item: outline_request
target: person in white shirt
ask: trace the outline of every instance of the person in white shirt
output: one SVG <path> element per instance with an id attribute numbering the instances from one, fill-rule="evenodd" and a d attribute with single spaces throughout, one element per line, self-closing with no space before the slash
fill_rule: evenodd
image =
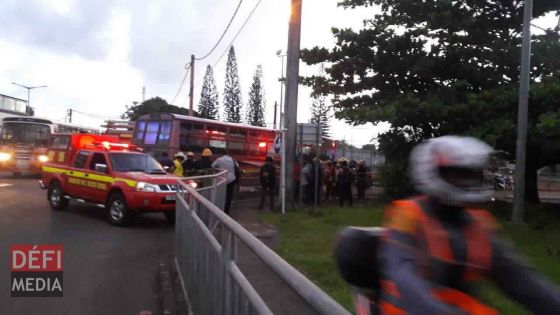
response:
<path id="1" fill-rule="evenodd" d="M 236 168 L 239 169 L 239 164 L 230 156 L 225 152 L 224 155 L 217 159 L 212 163 L 212 167 L 215 168 L 227 170 L 227 179 L 226 200 L 224 210 L 226 214 L 228 214 L 231 206 L 232 197 L 236 182 L 237 184 Z"/>

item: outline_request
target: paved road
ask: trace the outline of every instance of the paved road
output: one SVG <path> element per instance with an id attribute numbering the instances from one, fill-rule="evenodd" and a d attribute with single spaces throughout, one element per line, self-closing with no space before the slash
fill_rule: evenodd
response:
<path id="1" fill-rule="evenodd" d="M 160 262 L 169 261 L 173 251 L 174 241 L 173 228 L 169 226 L 162 215 L 152 214 L 138 217 L 131 227 L 121 228 L 108 225 L 103 210 L 93 207 L 71 203 L 69 210 L 62 212 L 53 212 L 47 204 L 45 191 L 40 190 L 34 178 L 12 178 L 0 172 L 0 314 L 7 314 L 128 314 L 137 314 L 142 310 L 157 310 L 157 271 Z M 64 244 L 64 298 L 10 298 L 9 248 L 11 244 Z"/>

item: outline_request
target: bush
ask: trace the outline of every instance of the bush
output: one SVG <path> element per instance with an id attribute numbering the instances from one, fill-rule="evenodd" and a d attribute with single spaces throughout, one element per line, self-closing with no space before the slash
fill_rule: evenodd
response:
<path id="1" fill-rule="evenodd" d="M 405 197 L 409 196 L 415 192 L 410 184 L 408 172 L 408 167 L 406 162 L 386 162 L 379 170 L 379 177 L 380 183 L 384 190 L 385 197 L 392 199 L 396 199 Z"/>

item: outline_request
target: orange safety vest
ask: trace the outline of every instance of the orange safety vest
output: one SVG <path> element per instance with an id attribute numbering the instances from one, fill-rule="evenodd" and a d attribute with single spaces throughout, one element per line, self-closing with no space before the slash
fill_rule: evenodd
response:
<path id="1" fill-rule="evenodd" d="M 389 229 L 393 229 L 405 233 L 412 234 L 420 239 L 428 256 L 426 260 L 429 264 L 423 274 L 430 282 L 435 283 L 433 290 L 433 295 L 452 308 L 457 309 L 458 313 L 484 315 L 494 315 L 499 313 L 486 306 L 467 294 L 458 290 L 437 285 L 437 280 L 433 278 L 434 264 L 457 264 L 451 246 L 448 234 L 441 222 L 436 218 L 430 215 L 430 209 L 423 209 L 420 203 L 423 199 L 394 201 L 393 206 L 387 211 L 388 225 Z M 472 221 L 464 227 L 462 232 L 465 237 L 467 255 L 466 261 L 461 263 L 465 268 L 462 274 L 462 280 L 467 283 L 482 279 L 486 271 L 490 269 L 492 261 L 492 254 L 491 239 L 493 232 L 497 227 L 496 221 L 487 211 L 478 209 L 466 209 Z M 401 297 L 395 284 L 385 279 L 381 284 L 383 294 L 379 306 L 382 314 L 399 315 L 407 314 L 402 308 Z"/>

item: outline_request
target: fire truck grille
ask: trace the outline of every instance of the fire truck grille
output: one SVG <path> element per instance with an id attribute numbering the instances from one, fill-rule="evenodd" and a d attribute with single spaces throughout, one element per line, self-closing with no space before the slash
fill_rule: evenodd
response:
<path id="1" fill-rule="evenodd" d="M 15 149 L 15 156 L 17 160 L 30 160 L 32 156 L 32 151 L 31 147 L 21 146 L 17 146 Z"/>

